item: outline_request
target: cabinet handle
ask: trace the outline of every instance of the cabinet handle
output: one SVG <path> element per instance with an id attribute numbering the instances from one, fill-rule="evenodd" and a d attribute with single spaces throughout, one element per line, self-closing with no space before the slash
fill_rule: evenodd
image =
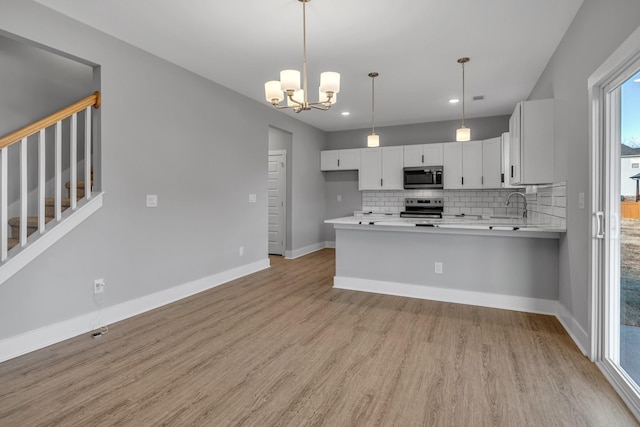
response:
<path id="1" fill-rule="evenodd" d="M 464 185 L 464 177 L 461 177 L 461 185 Z"/>
<path id="2" fill-rule="evenodd" d="M 501 173 L 501 183 L 505 183 L 505 178 L 504 173 Z"/>
<path id="3" fill-rule="evenodd" d="M 338 159 L 337 161 L 337 165 L 339 168 L 340 164 L 340 159 Z"/>
<path id="4" fill-rule="evenodd" d="M 424 165 L 424 154 L 422 154 L 422 162 Z"/>
<path id="5" fill-rule="evenodd" d="M 382 188 L 383 184 L 383 180 L 381 177 L 380 181 L 380 185 Z"/>
<path id="6" fill-rule="evenodd" d="M 482 176 L 481 179 L 481 184 L 484 185 L 484 176 Z"/>
<path id="7" fill-rule="evenodd" d="M 511 178 L 515 177 L 514 176 L 514 165 L 511 165 Z"/>

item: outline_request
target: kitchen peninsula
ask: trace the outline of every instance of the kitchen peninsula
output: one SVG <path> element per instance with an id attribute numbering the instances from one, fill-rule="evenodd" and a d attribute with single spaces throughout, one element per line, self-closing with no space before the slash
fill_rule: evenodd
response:
<path id="1" fill-rule="evenodd" d="M 558 227 L 527 224 L 519 219 L 498 219 L 480 216 L 472 218 L 444 218 L 440 220 L 419 220 L 386 215 L 369 216 L 364 215 L 326 220 L 326 224 L 334 224 L 336 235 L 336 274 L 333 287 L 355 290 L 547 314 L 555 314 L 558 297 L 559 240 L 566 230 Z"/>

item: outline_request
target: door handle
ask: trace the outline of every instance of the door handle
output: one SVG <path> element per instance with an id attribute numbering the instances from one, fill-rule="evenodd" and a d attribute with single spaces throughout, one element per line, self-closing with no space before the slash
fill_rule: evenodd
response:
<path id="1" fill-rule="evenodd" d="M 604 229 L 604 212 L 598 210 L 595 214 L 597 226 L 596 235 L 595 237 L 599 239 L 604 239 L 604 234 L 605 236 Z"/>

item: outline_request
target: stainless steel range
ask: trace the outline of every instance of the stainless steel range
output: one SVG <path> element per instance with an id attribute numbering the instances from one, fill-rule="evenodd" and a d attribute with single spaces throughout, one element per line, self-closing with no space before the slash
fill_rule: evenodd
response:
<path id="1" fill-rule="evenodd" d="M 444 208 L 443 198 L 405 198 L 405 210 L 400 213 L 400 217 L 411 218 L 442 218 L 442 215 Z"/>

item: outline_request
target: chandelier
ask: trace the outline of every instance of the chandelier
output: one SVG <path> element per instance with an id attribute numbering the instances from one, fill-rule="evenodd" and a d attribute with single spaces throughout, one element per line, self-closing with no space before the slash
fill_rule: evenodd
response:
<path id="1" fill-rule="evenodd" d="M 470 141 L 470 129 L 466 127 L 464 123 L 465 107 L 465 79 L 464 72 L 465 64 L 469 62 L 471 58 L 465 57 L 457 59 L 457 62 L 461 64 L 462 68 L 462 122 L 461 127 L 456 130 L 456 141 Z"/>
<path id="2" fill-rule="evenodd" d="M 307 75 L 306 34 L 306 3 L 312 0 L 297 0 L 303 4 L 303 54 L 302 89 L 300 85 L 300 71 L 296 70 L 284 70 L 280 72 L 280 81 L 269 81 L 265 83 L 265 90 L 266 100 L 271 103 L 277 109 L 292 108 L 294 112 L 298 113 L 303 110 L 310 110 L 313 108 L 323 110 L 328 110 L 336 101 L 336 94 L 339 93 L 340 85 L 340 74 L 336 72 L 323 72 L 320 77 L 319 98 L 319 102 L 308 102 Z M 287 98 L 287 105 L 280 105 L 280 102 Z"/>

